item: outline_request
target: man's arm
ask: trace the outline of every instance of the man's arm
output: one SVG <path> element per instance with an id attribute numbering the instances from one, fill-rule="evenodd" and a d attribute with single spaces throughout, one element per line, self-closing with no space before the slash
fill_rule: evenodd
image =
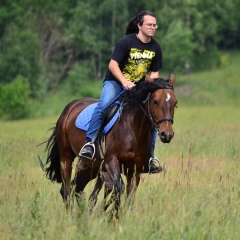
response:
<path id="1" fill-rule="evenodd" d="M 124 88 L 128 90 L 135 86 L 136 85 L 132 82 L 126 79 L 122 73 L 117 62 L 115 60 L 111 59 L 109 65 L 109 69 L 111 72 L 115 77 L 117 79 L 120 81 Z"/>

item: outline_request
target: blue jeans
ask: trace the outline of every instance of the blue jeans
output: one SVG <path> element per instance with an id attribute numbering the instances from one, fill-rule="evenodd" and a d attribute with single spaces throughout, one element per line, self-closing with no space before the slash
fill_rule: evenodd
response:
<path id="1" fill-rule="evenodd" d="M 157 131 L 154 129 L 156 128 L 154 128 L 151 133 L 151 138 L 152 144 L 151 142 L 152 149 L 151 153 L 152 157 L 154 157 L 154 153 L 156 142 Z"/>
<path id="2" fill-rule="evenodd" d="M 102 121 L 105 110 L 108 108 L 110 102 L 120 94 L 124 89 L 122 85 L 113 80 L 106 80 L 108 81 L 104 81 L 103 87 L 99 102 L 98 103 L 93 113 L 92 118 L 89 125 L 89 128 L 86 134 L 86 141 L 89 142 L 92 140 L 96 132 L 101 126 Z M 155 129 L 152 133 L 152 153 L 154 152 L 156 140 L 156 133 Z"/>
<path id="3" fill-rule="evenodd" d="M 104 81 L 103 87 L 99 102 L 98 103 L 93 113 L 92 118 L 89 125 L 89 128 L 86 134 L 86 138 L 87 142 L 91 141 L 94 136 L 96 132 L 100 127 L 102 122 L 104 113 L 107 108 L 108 107 L 110 102 L 120 94 L 124 89 L 120 84 L 113 80 L 107 80 L 109 81 Z"/>

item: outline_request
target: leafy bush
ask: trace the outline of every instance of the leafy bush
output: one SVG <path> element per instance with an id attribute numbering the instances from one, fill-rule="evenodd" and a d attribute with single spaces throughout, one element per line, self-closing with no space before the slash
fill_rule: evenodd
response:
<path id="1" fill-rule="evenodd" d="M 185 27 L 183 23 L 180 21 L 176 22 L 172 22 L 174 23 L 170 24 L 169 29 L 166 34 L 162 38 L 161 42 L 163 53 L 163 70 L 169 72 L 174 72 L 178 71 L 179 72 L 183 72 L 184 70 L 185 64 L 190 63 L 191 64 L 193 57 L 193 52 L 196 47 L 196 45 L 192 42 L 191 41 L 191 31 Z"/>
<path id="2" fill-rule="evenodd" d="M 1 115 L 5 118 L 12 119 L 18 119 L 26 117 L 27 113 L 27 104 L 29 99 L 30 91 L 29 81 L 21 76 L 17 76 L 15 80 L 12 82 L 8 84 L 3 85 L 0 90 L 0 111 Z"/>
<path id="3" fill-rule="evenodd" d="M 76 63 L 73 67 L 69 72 L 67 77 L 63 84 L 60 88 L 64 87 L 64 91 L 68 93 L 69 94 L 77 96 L 83 96 L 94 97 L 99 96 L 99 91 L 98 94 L 94 94 L 96 88 L 93 87 L 96 81 L 92 81 L 90 80 L 94 79 L 93 70 L 91 63 L 88 61 L 82 61 L 81 64 Z"/>
<path id="4" fill-rule="evenodd" d="M 209 70 L 216 69 L 219 67 L 220 63 L 221 52 L 214 47 L 207 49 L 202 53 L 201 54 L 198 52 L 195 53 L 194 59 L 191 65 L 191 69 L 192 69 L 197 72 Z"/>
<path id="5" fill-rule="evenodd" d="M 229 55 L 225 54 L 221 56 L 220 59 L 220 67 L 223 68 L 227 67 L 229 64 Z"/>

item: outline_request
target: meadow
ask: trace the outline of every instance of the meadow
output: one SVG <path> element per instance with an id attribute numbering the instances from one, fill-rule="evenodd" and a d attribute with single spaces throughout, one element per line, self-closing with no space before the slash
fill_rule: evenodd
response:
<path id="1" fill-rule="evenodd" d="M 157 144 L 156 155 L 164 166 L 164 171 L 158 174 L 143 174 L 134 200 L 130 205 L 126 204 L 126 199 L 122 196 L 122 201 L 119 221 L 108 221 L 108 214 L 100 212 L 101 192 L 99 201 L 93 213 L 89 215 L 87 201 L 90 192 L 93 187 L 94 181 L 87 186 L 85 196 L 85 205 L 78 209 L 76 205 L 71 213 L 66 213 L 59 191 L 60 185 L 49 181 L 45 176 L 38 163 L 38 153 L 45 161 L 44 145 L 38 145 L 48 138 L 51 133 L 46 131 L 55 124 L 58 116 L 54 116 L 18 121 L 0 121 L 0 130 L 0 239 L 117 239 L 175 239 L 239 239 L 240 211 L 240 115 L 239 100 L 235 96 L 239 92 L 240 84 L 237 76 L 239 63 L 221 70 L 180 77 L 181 84 L 190 87 L 192 92 L 187 95 L 179 93 L 179 103 L 175 113 L 174 125 L 175 135 L 170 144 L 163 144 L 158 140 Z M 192 78 L 193 84 L 189 86 Z M 226 81 L 225 85 L 221 84 Z"/>

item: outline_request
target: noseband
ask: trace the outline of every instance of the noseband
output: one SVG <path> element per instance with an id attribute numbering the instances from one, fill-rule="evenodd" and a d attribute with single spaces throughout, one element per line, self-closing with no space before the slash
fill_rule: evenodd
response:
<path id="1" fill-rule="evenodd" d="M 156 125 L 163 122 L 164 121 L 169 121 L 173 124 L 174 121 L 173 118 L 162 118 L 158 120 L 157 121 L 156 119 L 154 123 L 153 121 L 154 125 Z"/>

